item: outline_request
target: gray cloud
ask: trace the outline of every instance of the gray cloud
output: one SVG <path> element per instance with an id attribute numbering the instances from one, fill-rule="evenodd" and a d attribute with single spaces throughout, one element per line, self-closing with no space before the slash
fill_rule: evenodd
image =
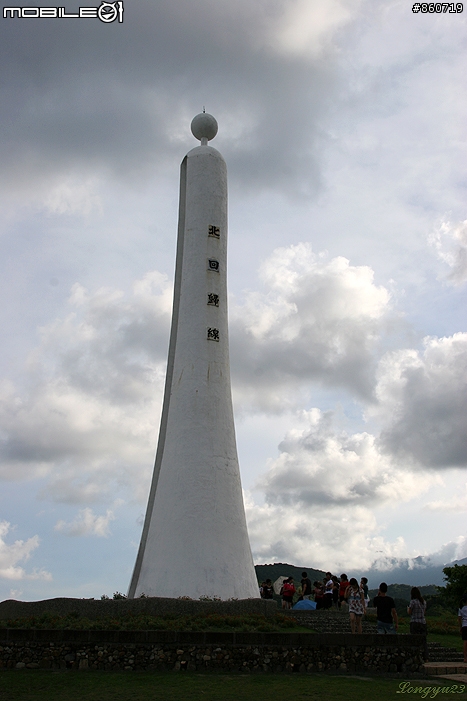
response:
<path id="1" fill-rule="evenodd" d="M 264 492 L 267 503 L 273 505 L 294 506 L 299 509 L 315 506 L 347 507 L 351 505 L 365 507 L 393 500 L 403 501 L 409 499 L 417 477 L 410 469 L 410 464 L 397 464 L 382 452 L 375 437 L 365 432 L 350 435 L 345 432 L 336 433 L 332 412 L 323 413 L 315 409 L 302 415 L 300 423 L 306 427 L 292 430 L 279 445 L 280 454 L 257 484 L 257 488 Z M 428 489 L 431 480 L 426 480 L 424 488 Z"/>
<path id="2" fill-rule="evenodd" d="M 100 289 L 92 295 L 79 285 L 74 285 L 69 302 L 73 311 L 63 319 L 57 320 L 41 330 L 41 345 L 29 357 L 29 385 L 23 392 L 7 381 L 2 386 L 0 410 L 2 432 L 0 447 L 2 476 L 7 479 L 47 477 L 41 495 L 74 503 L 90 502 L 104 494 L 108 495 L 123 485 L 134 484 L 136 494 L 145 489 L 155 448 L 157 423 L 163 388 L 172 292 L 165 277 L 157 273 L 151 273 L 135 283 L 132 297 L 127 301 L 119 291 Z M 134 481 L 129 472 L 142 471 L 144 477 Z"/>
<path id="3" fill-rule="evenodd" d="M 381 360 L 376 392 L 381 407 L 374 412 L 384 421 L 381 440 L 385 450 L 392 455 L 413 458 L 423 466 L 432 468 L 465 466 L 467 462 L 467 435 L 465 418 L 467 414 L 467 333 L 458 333 L 446 338 L 426 338 L 423 354 L 413 350 L 403 350 L 390 353 Z"/>
<path id="4" fill-rule="evenodd" d="M 97 171 L 110 169 L 116 176 L 126 179 L 151 167 L 161 168 L 185 145 L 193 143 L 187 127 L 192 115 L 205 104 L 220 120 L 224 155 L 228 157 L 232 179 L 241 171 L 244 186 L 284 188 L 296 193 L 314 193 L 320 182 L 318 162 L 321 117 L 326 113 L 335 76 L 331 38 L 334 31 L 351 19 L 351 12 L 335 12 L 349 2 L 336 2 L 325 12 L 314 2 L 309 2 L 318 52 L 309 52 L 306 43 L 300 53 L 288 46 L 287 31 L 295 22 L 290 2 L 252 3 L 242 0 L 233 10 L 227 2 L 200 1 L 195 14 L 189 1 L 154 3 L 143 0 L 127 5 L 123 25 L 102 25 L 99 21 L 3 20 L 0 27 L 2 37 L 0 54 L 4 71 L 1 117 L 3 149 L 0 153 L 5 184 L 21 184 L 24 177 L 40 179 L 78 168 Z M 296 90 L 305 83 L 307 90 Z"/>
<path id="5" fill-rule="evenodd" d="M 443 221 L 439 226 L 429 237 L 429 242 L 435 249 L 439 258 L 450 267 L 450 273 L 445 278 L 449 283 L 458 286 L 463 285 L 467 280 L 467 220 L 454 224 L 448 221 Z"/>
<path id="6" fill-rule="evenodd" d="M 373 391 L 377 349 L 391 310 L 389 292 L 383 287 L 374 284 L 373 271 L 366 266 L 353 266 L 345 259 L 340 257 L 329 260 L 324 256 L 313 253 L 310 244 L 301 243 L 295 246 L 278 249 L 261 266 L 265 292 L 245 293 L 245 303 L 232 311 L 232 344 L 233 372 L 237 402 L 249 402 L 266 410 L 279 411 L 303 400 L 302 392 L 312 380 L 346 388 L 370 401 Z"/>

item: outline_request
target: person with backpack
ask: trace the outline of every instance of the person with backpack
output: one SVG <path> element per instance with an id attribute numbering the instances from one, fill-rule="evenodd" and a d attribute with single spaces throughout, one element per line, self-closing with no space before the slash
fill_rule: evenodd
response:
<path id="1" fill-rule="evenodd" d="M 293 577 L 288 577 L 283 583 L 281 591 L 282 595 L 282 609 L 288 610 L 292 608 L 293 597 L 295 593 L 295 588 L 294 584 Z"/>

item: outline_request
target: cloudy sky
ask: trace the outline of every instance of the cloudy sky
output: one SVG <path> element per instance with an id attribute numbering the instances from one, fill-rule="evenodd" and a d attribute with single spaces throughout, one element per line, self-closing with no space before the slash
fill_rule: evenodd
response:
<path id="1" fill-rule="evenodd" d="M 254 562 L 280 561 L 357 574 L 373 565 L 420 556 L 439 564 L 466 557 L 467 345 L 465 286 L 467 279 L 467 212 L 465 196 L 466 13 L 414 14 L 409 0 L 124 0 L 124 22 L 103 23 L 96 19 L 1 18 L 0 177 L 1 305 L 0 398 L 0 598 L 98 597 L 127 589 L 141 532 L 158 432 L 170 322 L 178 208 L 179 164 L 196 142 L 189 130 L 191 118 L 205 107 L 220 123 L 215 143 L 228 163 L 230 195 L 229 270 L 232 380 L 240 461 Z M 72 13 L 79 3 L 60 3 Z"/>

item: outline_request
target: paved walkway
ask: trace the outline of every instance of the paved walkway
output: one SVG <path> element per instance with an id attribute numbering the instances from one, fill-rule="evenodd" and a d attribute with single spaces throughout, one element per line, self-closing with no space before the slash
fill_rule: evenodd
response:
<path id="1" fill-rule="evenodd" d="M 434 677 L 467 684 L 467 663 L 455 662 L 438 662 L 434 661 L 432 662 L 428 662 L 424 664 L 424 668 L 428 676 L 434 676 Z"/>

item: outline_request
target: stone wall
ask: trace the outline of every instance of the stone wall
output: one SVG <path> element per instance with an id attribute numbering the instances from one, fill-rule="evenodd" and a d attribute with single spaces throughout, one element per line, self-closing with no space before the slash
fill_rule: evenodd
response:
<path id="1" fill-rule="evenodd" d="M 36 630 L 4 629 L 0 632 L 0 669 L 28 669 L 127 670 L 132 671 L 177 670 L 239 672 L 274 672 L 278 673 L 301 672 L 353 673 L 402 675 L 406 677 L 423 675 L 423 636 L 366 634 L 234 633 L 148 631 Z"/>
<path id="2" fill-rule="evenodd" d="M 135 615 L 142 614 L 157 616 L 177 615 L 175 616 L 216 614 L 227 615 L 237 615 L 254 613 L 269 616 L 273 616 L 280 611 L 275 601 L 259 599 L 250 599 L 226 601 L 203 601 L 153 597 L 146 598 L 107 600 L 61 598 L 32 602 L 25 602 L 13 600 L 7 600 L 0 603 L 0 620 L 4 620 L 41 615 L 47 612 L 62 615 L 74 613 L 91 620 L 96 620 L 107 617 L 117 617 L 131 614 Z"/>

